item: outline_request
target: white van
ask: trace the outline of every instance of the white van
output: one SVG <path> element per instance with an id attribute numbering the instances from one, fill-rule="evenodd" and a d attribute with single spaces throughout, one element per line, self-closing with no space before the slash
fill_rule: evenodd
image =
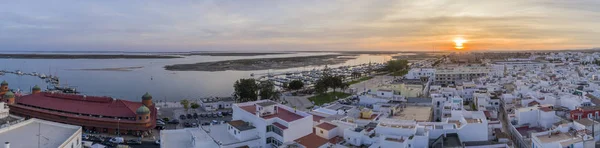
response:
<path id="1" fill-rule="evenodd" d="M 115 137 L 111 139 L 110 140 L 111 143 L 119 144 L 124 143 L 124 138 L 122 137 Z"/>

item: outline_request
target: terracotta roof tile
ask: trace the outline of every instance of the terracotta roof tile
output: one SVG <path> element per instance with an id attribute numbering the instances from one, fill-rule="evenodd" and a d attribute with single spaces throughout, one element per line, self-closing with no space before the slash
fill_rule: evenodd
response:
<path id="1" fill-rule="evenodd" d="M 337 127 L 338 126 L 325 122 L 323 123 L 322 123 L 316 126 L 320 128 L 328 131 L 333 129 Z"/>
<path id="2" fill-rule="evenodd" d="M 287 127 L 279 123 L 275 122 L 274 124 L 273 122 L 273 125 L 283 130 L 287 129 Z"/>
<path id="3" fill-rule="evenodd" d="M 78 95 L 64 94 L 39 93 L 23 96 L 16 99 L 16 104 L 22 104 L 47 109 L 58 110 L 67 112 L 76 113 L 95 115 L 115 117 L 136 117 L 136 109 L 143 105 L 141 102 L 135 102 L 123 100 L 118 99 L 114 100 L 112 98 L 104 97 L 98 97 Z"/>
<path id="4" fill-rule="evenodd" d="M 304 146 L 307 148 L 317 148 L 329 142 L 327 139 L 320 137 L 313 133 L 312 133 L 308 135 L 307 135 L 296 140 L 294 141 Z"/>
<path id="5" fill-rule="evenodd" d="M 263 116 L 262 117 L 263 119 L 267 119 L 274 118 L 276 117 L 288 122 L 291 122 L 300 119 L 304 118 L 303 117 L 295 113 L 282 108 L 278 108 L 277 113 L 271 115 Z M 240 108 L 252 114 L 256 114 L 256 107 L 253 105 L 249 105 L 247 106 L 240 106 Z"/>

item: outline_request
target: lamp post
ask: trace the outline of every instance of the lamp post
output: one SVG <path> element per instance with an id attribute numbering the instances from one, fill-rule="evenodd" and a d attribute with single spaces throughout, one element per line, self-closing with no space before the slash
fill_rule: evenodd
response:
<path id="1" fill-rule="evenodd" d="M 120 118 L 116 119 L 118 120 L 117 135 L 120 136 L 120 126 L 119 128 L 120 124 Z"/>

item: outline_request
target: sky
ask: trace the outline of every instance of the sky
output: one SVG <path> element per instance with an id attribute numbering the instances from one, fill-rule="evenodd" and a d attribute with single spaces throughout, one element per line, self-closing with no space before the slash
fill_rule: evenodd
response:
<path id="1" fill-rule="evenodd" d="M 16 1 L 0 1 L 0 51 L 193 51 L 259 51 L 340 50 L 423 51 L 457 50 L 454 40 L 460 39 L 464 40 L 460 50 L 539 50 L 562 49 L 586 49 L 600 47 L 600 0 L 503 0 L 499 1 L 463 0 L 292 0 L 240 0 L 236 1 L 222 0 L 193 0 L 171 1 L 136 0 L 108 0 L 98 1 L 64 0 L 42 1 L 18 0 Z"/>

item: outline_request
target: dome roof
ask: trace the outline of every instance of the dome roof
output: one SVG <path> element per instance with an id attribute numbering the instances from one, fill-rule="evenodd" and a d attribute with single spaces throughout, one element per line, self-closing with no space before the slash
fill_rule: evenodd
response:
<path id="1" fill-rule="evenodd" d="M 0 85 L 8 85 L 8 81 L 7 83 L 5 80 L 3 81 L 2 82 Z"/>
<path id="2" fill-rule="evenodd" d="M 152 97 L 147 91 L 142 97 L 143 100 L 148 100 L 152 99 Z"/>
<path id="3" fill-rule="evenodd" d="M 9 91 L 5 93 L 3 97 L 6 98 L 14 98 L 15 96 L 13 92 Z"/>
<path id="4" fill-rule="evenodd" d="M 41 88 L 37 85 L 36 85 L 31 89 L 34 90 L 41 90 Z"/>
<path id="5" fill-rule="evenodd" d="M 141 115 L 148 114 L 150 113 L 150 109 L 147 107 L 143 105 L 136 110 L 136 114 Z"/>

